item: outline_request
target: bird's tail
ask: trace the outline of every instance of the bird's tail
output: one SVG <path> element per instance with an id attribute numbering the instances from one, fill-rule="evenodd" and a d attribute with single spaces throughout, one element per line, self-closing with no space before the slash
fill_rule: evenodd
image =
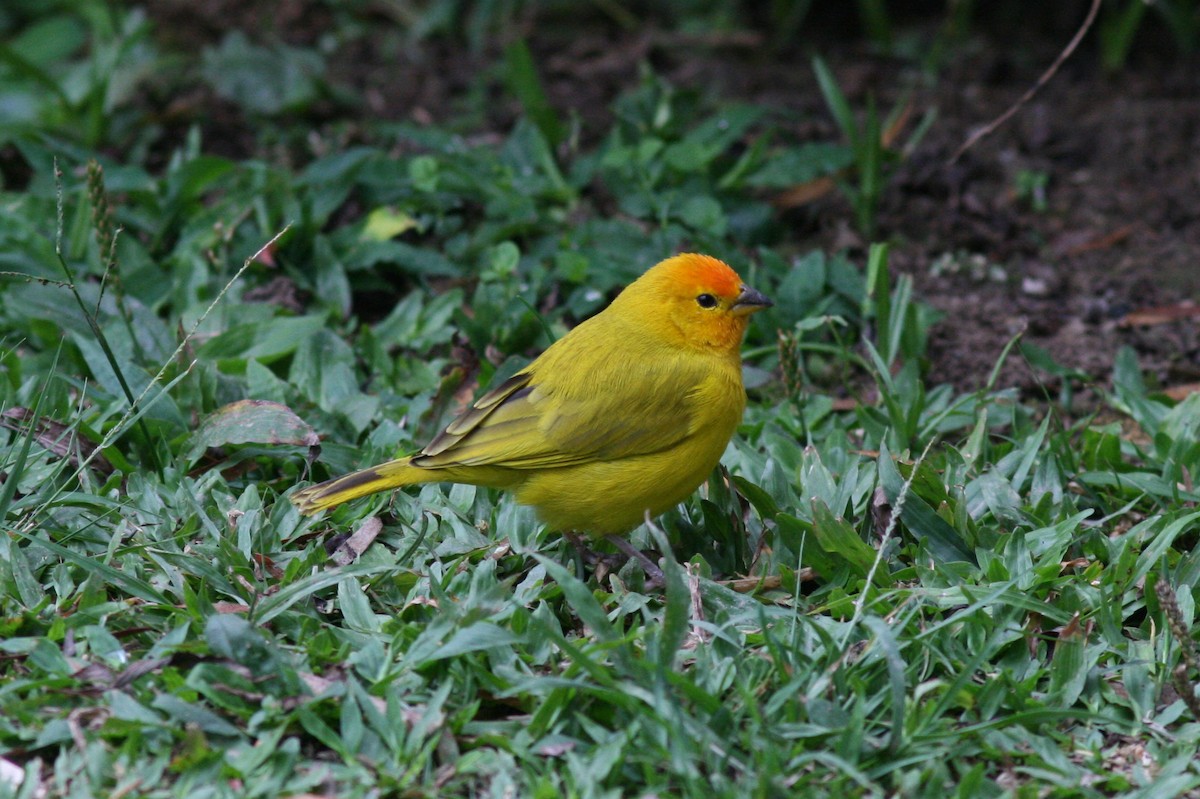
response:
<path id="1" fill-rule="evenodd" d="M 409 458 L 402 458 L 348 474 L 303 489 L 291 495 L 290 500 L 303 514 L 310 515 L 366 495 L 430 480 L 429 470 L 412 466 Z"/>

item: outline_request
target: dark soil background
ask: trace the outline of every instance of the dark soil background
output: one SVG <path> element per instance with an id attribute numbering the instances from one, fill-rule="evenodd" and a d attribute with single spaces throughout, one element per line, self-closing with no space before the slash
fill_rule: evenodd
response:
<path id="1" fill-rule="evenodd" d="M 951 165 L 950 157 L 974 130 L 998 116 L 1032 86 L 1068 42 L 1086 14 L 1088 2 L 1061 2 L 1042 8 L 979 9 L 968 33 L 948 47 L 935 78 L 919 70 L 915 58 L 879 55 L 861 32 L 851 4 L 815 4 L 796 41 L 773 49 L 769 30 L 749 12 L 743 28 L 684 33 L 661 5 L 631 10 L 634 28 L 601 12 L 602 4 L 581 4 L 576 15 L 529 5 L 507 30 L 474 48 L 449 36 L 415 43 L 401 34 L 395 20 L 380 12 L 378 28 L 330 56 L 333 78 L 359 92 L 377 118 L 457 125 L 476 136 L 503 135 L 521 109 L 504 91 L 496 67 L 504 42 L 524 36 L 535 56 L 551 102 L 563 115 L 578 114 L 585 140 L 606 131 L 612 99 L 639 81 L 639 64 L 648 64 L 679 87 L 798 111 L 804 123 L 795 135 L 817 141 L 835 140 L 838 134 L 818 91 L 809 60 L 814 51 L 826 58 L 856 109 L 873 93 L 885 111 L 909 89 L 914 117 L 935 106 L 938 120 L 886 187 L 875 239 L 892 241 L 891 267 L 914 275 L 918 297 L 945 314 L 933 333 L 929 355 L 932 380 L 972 390 L 983 384 L 1007 342 L 1018 333 L 1076 376 L 1065 378 L 1036 367 L 1015 349 L 998 384 L 1058 397 L 1064 378 L 1072 381 L 1085 407 L 1091 381 L 1104 385 L 1119 347 L 1130 346 L 1160 387 L 1183 393 L 1200 379 L 1199 310 L 1190 302 L 1200 288 L 1200 58 L 1181 54 L 1161 32 L 1146 24 L 1124 68 L 1110 75 L 1100 67 L 1096 31 L 1017 115 Z M 149 8 L 160 36 L 189 48 L 214 43 L 231 28 L 308 47 L 318 43 L 332 22 L 332 7 L 306 0 L 269 3 L 165 0 Z M 796 252 L 819 248 L 865 253 L 866 241 L 853 231 L 850 205 L 834 193 L 782 214 Z M 236 113 L 207 98 L 203 110 L 204 139 L 238 156 L 255 145 L 254 129 Z M 918 52 L 946 25 L 944 3 L 905 3 L 895 17 L 897 36 Z M 1044 208 L 1017 191 L 1022 174 L 1044 178 Z"/>

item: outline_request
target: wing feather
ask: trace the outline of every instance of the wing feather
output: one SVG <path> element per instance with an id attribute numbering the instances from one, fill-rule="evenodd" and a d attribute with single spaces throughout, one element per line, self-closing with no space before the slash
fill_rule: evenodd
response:
<path id="1" fill-rule="evenodd" d="M 437 456 L 452 448 L 481 425 L 499 408 L 509 401 L 517 402 L 530 393 L 532 389 L 528 386 L 533 375 L 527 370 L 513 375 L 498 386 L 483 395 L 468 409 L 457 417 L 436 437 L 424 448 L 418 457 Z"/>
<path id="2" fill-rule="evenodd" d="M 695 394 L 708 375 L 703 364 L 682 358 L 664 362 L 646 358 L 617 362 L 609 358 L 587 369 L 565 371 L 539 360 L 478 400 L 413 460 L 415 466 L 489 465 L 520 469 L 535 469 L 613 459 L 658 451 L 678 443 L 693 431 L 695 416 Z M 568 373 L 571 379 L 554 379 Z"/>

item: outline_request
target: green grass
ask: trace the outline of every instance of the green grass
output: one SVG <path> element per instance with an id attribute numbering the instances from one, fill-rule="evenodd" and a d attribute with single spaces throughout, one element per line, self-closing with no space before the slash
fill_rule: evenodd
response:
<path id="1" fill-rule="evenodd" d="M 906 280 L 889 278 L 886 246 L 861 261 L 819 252 L 797 253 L 762 195 L 778 163 L 813 169 L 806 145 L 773 140 L 773 111 L 689 95 L 651 74 L 614 105 L 614 125 L 594 148 L 546 142 L 564 123 L 549 110 L 527 51 L 513 49 L 505 78 L 533 112 L 497 144 L 480 144 L 439 129 L 379 124 L 365 142 L 308 159 L 301 168 L 213 157 L 195 134 L 153 171 L 131 155 L 87 168 L 98 141 L 130 147 L 136 106 L 118 104 L 107 124 L 79 128 L 70 119 L 94 119 L 95 85 L 71 102 L 27 90 L 31 126 L 0 130 L 32 172 L 28 185 L 0 192 L 0 519 L 0 796 L 753 796 L 1160 797 L 1200 790 L 1192 641 L 1196 596 L 1200 398 L 1175 402 L 1145 385 L 1132 352 L 1122 352 L 1094 417 L 1074 420 L 1058 404 L 1029 402 L 993 382 L 968 395 L 931 382 L 921 369 L 932 315 Z M 648 591 L 636 563 L 599 579 L 509 497 L 465 486 L 429 486 L 353 503 L 318 521 L 300 518 L 285 498 L 292 486 L 420 447 L 480 388 L 512 372 L 651 263 L 685 246 L 727 258 L 778 304 L 756 318 L 745 346 L 750 407 L 721 468 L 697 495 L 633 538 L 664 553 L 666 588 Z M 823 162 L 831 175 L 850 154 Z"/>

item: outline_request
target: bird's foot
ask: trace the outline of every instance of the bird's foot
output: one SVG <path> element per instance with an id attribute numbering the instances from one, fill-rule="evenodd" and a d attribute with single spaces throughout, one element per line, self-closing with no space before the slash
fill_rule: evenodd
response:
<path id="1" fill-rule="evenodd" d="M 657 589 L 665 585 L 665 578 L 659 566 L 644 552 L 636 548 L 624 538 L 614 537 L 612 542 L 630 559 L 638 560 L 647 578 L 645 586 L 648 589 Z"/>
<path id="2" fill-rule="evenodd" d="M 587 546 L 581 538 L 574 534 L 565 534 L 564 536 L 570 542 L 585 565 L 593 567 L 601 566 L 614 571 L 618 569 L 626 563 L 628 559 L 622 555 L 599 553 Z"/>
<path id="3" fill-rule="evenodd" d="M 645 588 L 653 590 L 662 587 L 666 582 L 661 570 L 648 554 L 638 549 L 623 538 L 614 535 L 610 540 L 621 550 L 622 555 L 613 555 L 598 553 L 588 547 L 580 536 L 574 533 L 564 533 L 564 537 L 572 544 L 584 564 L 594 567 L 598 578 L 602 578 L 604 573 L 617 571 L 632 559 L 638 561 L 647 577 Z"/>

